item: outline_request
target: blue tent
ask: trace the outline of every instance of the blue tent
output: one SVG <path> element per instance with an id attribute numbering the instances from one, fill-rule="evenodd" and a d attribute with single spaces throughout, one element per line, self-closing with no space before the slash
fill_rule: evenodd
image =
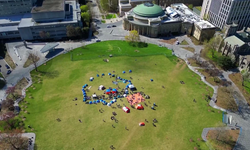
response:
<path id="1" fill-rule="evenodd" d="M 115 102 L 111 101 L 109 102 L 112 104 Z"/>
<path id="2" fill-rule="evenodd" d="M 96 101 L 93 101 L 93 103 L 96 103 Z"/>
<path id="3" fill-rule="evenodd" d="M 86 88 L 84 87 L 86 86 L 82 86 L 82 89 Z"/>
<path id="4" fill-rule="evenodd" d="M 115 74 L 112 74 L 112 77 L 115 77 Z"/>
<path id="5" fill-rule="evenodd" d="M 131 83 L 131 80 L 129 80 L 127 81 Z"/>
<path id="6" fill-rule="evenodd" d="M 85 87 L 89 86 L 87 85 L 89 84 L 85 84 Z"/>
<path id="7" fill-rule="evenodd" d="M 92 101 L 90 101 L 89 104 L 92 104 Z"/>
<path id="8" fill-rule="evenodd" d="M 103 74 L 102 72 L 102 76 L 105 76 L 104 72 Z"/>
<path id="9" fill-rule="evenodd" d="M 150 79 L 151 83 L 153 80 L 154 79 Z"/>
<path id="10" fill-rule="evenodd" d="M 131 71 L 133 70 L 129 70 L 129 73 L 133 72 Z"/>
<path id="11" fill-rule="evenodd" d="M 107 89 L 106 92 L 111 92 L 110 89 Z"/>
<path id="12" fill-rule="evenodd" d="M 124 70 L 122 73 L 126 73 Z"/>
<path id="13" fill-rule="evenodd" d="M 97 77 L 99 77 L 99 74 L 97 74 Z"/>
<path id="14" fill-rule="evenodd" d="M 127 85 L 126 88 L 129 88 L 129 85 Z"/>
<path id="15" fill-rule="evenodd" d="M 121 77 L 120 80 L 123 80 Z"/>
<path id="16" fill-rule="evenodd" d="M 96 103 L 100 103 L 99 99 L 98 101 L 97 99 Z"/>
<path id="17" fill-rule="evenodd" d="M 117 99 L 117 97 L 114 97 L 114 99 Z M 119 95 L 118 96 L 119 98 Z"/>
<path id="18" fill-rule="evenodd" d="M 118 90 L 115 89 L 111 90 L 116 92 Z"/>
<path id="19" fill-rule="evenodd" d="M 108 73 L 108 75 L 111 75 L 111 73 Z"/>
<path id="20" fill-rule="evenodd" d="M 119 79 L 120 79 L 120 76 L 116 77 Z"/>
<path id="21" fill-rule="evenodd" d="M 125 79 L 123 82 L 124 83 L 126 83 Z"/>

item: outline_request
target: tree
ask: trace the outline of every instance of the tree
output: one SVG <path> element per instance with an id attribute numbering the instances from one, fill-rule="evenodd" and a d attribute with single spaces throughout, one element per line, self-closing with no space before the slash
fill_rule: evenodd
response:
<path id="1" fill-rule="evenodd" d="M 126 35 L 125 38 L 126 41 L 132 43 L 140 42 L 140 37 L 137 31 L 135 30 L 133 30 L 129 32 L 129 35 Z"/>
<path id="2" fill-rule="evenodd" d="M 230 57 L 226 56 L 219 56 L 217 59 L 217 64 L 224 69 L 227 70 L 235 67 L 235 63 L 232 61 Z"/>
<path id="3" fill-rule="evenodd" d="M 85 23 L 89 26 L 90 19 L 90 15 L 89 12 L 82 12 L 81 15 L 82 18 Z"/>
<path id="4" fill-rule="evenodd" d="M 13 87 L 8 87 L 6 91 L 4 92 L 8 95 L 11 95 L 13 99 L 14 97 L 15 101 L 18 97 L 17 94 L 17 91 L 16 86 L 11 86 Z"/>
<path id="5" fill-rule="evenodd" d="M 81 7 L 80 5 L 81 12 L 87 12 L 89 9 L 87 5 L 82 5 Z"/>
<path id="6" fill-rule="evenodd" d="M 48 39 L 50 36 L 49 32 L 41 31 L 40 30 L 39 35 L 42 39 Z"/>
<path id="7" fill-rule="evenodd" d="M 15 102 L 11 99 L 5 99 L 7 100 L 3 100 L 1 105 L 2 107 L 2 109 L 7 109 L 12 110 L 14 103 Z"/>
<path id="8" fill-rule="evenodd" d="M 75 37 L 77 35 L 76 32 L 75 28 L 71 25 L 69 25 L 66 27 L 67 31 L 67 36 L 70 37 Z"/>
<path id="9" fill-rule="evenodd" d="M 82 37 L 82 31 L 80 27 L 76 27 L 75 30 L 76 32 L 76 36 L 80 38 Z"/>
<path id="10" fill-rule="evenodd" d="M 211 53 L 213 58 L 216 56 L 214 55 L 216 50 L 219 48 L 222 41 L 223 40 L 221 36 L 220 35 L 216 35 L 216 36 L 212 38 L 207 42 L 205 42 L 205 48 L 209 50 Z"/>
<path id="11" fill-rule="evenodd" d="M 35 71 L 38 71 L 37 66 L 38 68 L 37 63 L 39 60 L 40 59 L 35 52 L 31 53 L 33 52 L 29 52 L 28 55 L 28 60 L 34 65 L 35 69 Z"/>
<path id="12" fill-rule="evenodd" d="M 22 137 L 22 133 L 20 129 L 14 129 L 16 130 L 12 130 L 8 131 L 5 133 L 0 134 L 0 149 L 17 150 L 23 150 L 28 149 L 28 138 Z"/>

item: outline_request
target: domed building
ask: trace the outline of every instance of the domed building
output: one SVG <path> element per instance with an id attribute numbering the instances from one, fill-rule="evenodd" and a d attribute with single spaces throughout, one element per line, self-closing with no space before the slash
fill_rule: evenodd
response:
<path id="1" fill-rule="evenodd" d="M 140 35 L 145 35 L 151 37 L 156 37 L 160 35 L 165 35 L 176 32 L 180 32 L 182 22 L 179 18 L 177 13 L 176 16 L 171 17 L 167 15 L 166 14 L 164 10 L 159 6 L 155 4 L 149 3 L 145 3 L 143 4 L 137 5 L 136 7 L 132 9 L 128 12 L 125 12 L 125 15 L 123 21 L 123 26 L 125 30 L 137 30 Z"/>

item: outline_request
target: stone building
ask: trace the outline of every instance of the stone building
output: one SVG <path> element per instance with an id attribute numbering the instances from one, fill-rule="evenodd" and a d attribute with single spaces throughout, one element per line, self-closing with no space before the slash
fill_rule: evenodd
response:
<path id="1" fill-rule="evenodd" d="M 206 21 L 202 20 L 195 14 L 190 10 L 189 10 L 187 6 L 181 3 L 177 4 L 173 4 L 165 9 L 155 4 L 149 3 L 145 3 L 136 6 L 135 8 L 130 10 L 131 11 L 126 12 L 123 21 L 123 26 L 125 30 L 137 30 L 139 34 L 151 37 L 170 35 L 173 33 L 185 33 L 189 35 L 193 35 L 198 40 L 202 40 L 209 39 L 214 36 L 215 30 L 215 26 Z"/>

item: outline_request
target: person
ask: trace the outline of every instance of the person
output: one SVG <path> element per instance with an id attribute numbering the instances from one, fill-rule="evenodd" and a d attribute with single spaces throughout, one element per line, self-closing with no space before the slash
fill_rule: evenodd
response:
<path id="1" fill-rule="evenodd" d="M 79 122 L 82 123 L 82 122 L 79 118 Z"/>

